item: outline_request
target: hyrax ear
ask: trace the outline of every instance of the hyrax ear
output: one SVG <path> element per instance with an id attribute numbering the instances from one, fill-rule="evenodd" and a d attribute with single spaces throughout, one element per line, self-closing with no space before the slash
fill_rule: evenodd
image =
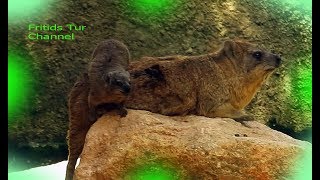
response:
<path id="1" fill-rule="evenodd" d="M 227 56 L 227 57 L 231 59 L 238 58 L 240 54 L 239 53 L 239 48 L 235 41 L 229 40 L 228 40 L 224 42 L 224 45 L 223 50 Z"/>

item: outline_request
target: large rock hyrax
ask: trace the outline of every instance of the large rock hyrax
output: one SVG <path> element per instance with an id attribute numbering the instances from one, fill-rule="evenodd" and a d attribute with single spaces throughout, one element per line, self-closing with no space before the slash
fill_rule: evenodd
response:
<path id="1" fill-rule="evenodd" d="M 210 117 L 221 117 L 232 118 L 238 120 L 250 120 L 250 116 L 246 115 L 243 110 L 250 102 L 268 77 L 279 65 L 281 60 L 279 56 L 261 49 L 257 46 L 248 42 L 227 40 L 224 44 L 222 48 L 216 52 L 198 56 L 181 56 L 159 57 L 146 57 L 139 61 L 131 63 L 129 69 L 133 89 L 126 102 L 126 107 L 134 109 L 142 109 L 166 115 L 181 115 L 192 114 Z"/>

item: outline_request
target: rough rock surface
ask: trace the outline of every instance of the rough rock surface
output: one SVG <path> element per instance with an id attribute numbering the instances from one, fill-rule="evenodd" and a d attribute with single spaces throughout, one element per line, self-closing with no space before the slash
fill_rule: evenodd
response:
<path id="1" fill-rule="evenodd" d="M 170 117 L 152 113 L 147 111 L 137 110 L 129 110 L 128 115 L 124 118 L 120 118 L 119 116 L 105 115 L 98 120 L 91 128 L 87 134 L 85 146 L 82 154 L 80 163 L 76 170 L 75 175 L 76 179 L 96 180 L 123 179 L 128 180 L 133 179 L 141 167 L 161 166 L 168 169 L 174 174 L 171 179 L 197 180 L 208 179 L 282 179 L 291 175 L 291 170 L 299 154 L 312 147 L 310 143 L 294 139 L 282 133 L 271 129 L 265 125 L 253 121 L 247 123 L 248 127 L 241 124 L 231 119 L 209 118 L 198 116 Z"/>

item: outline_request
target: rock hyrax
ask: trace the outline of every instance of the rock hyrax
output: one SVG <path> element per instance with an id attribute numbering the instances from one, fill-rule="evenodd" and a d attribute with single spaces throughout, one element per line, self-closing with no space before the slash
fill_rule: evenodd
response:
<path id="1" fill-rule="evenodd" d="M 129 68 L 131 76 L 132 90 L 125 104 L 127 108 L 148 110 L 149 111 L 166 115 L 181 115 L 192 114 L 209 117 L 219 117 L 232 118 L 239 121 L 252 119 L 242 111 L 250 102 L 256 93 L 270 75 L 280 64 L 281 60 L 279 56 L 266 51 L 253 44 L 247 42 L 227 40 L 224 44 L 222 48 L 216 52 L 197 56 L 181 56 L 159 57 L 146 57 L 132 63 Z"/>
<path id="2" fill-rule="evenodd" d="M 125 116 L 127 112 L 123 106 L 124 103 L 131 88 L 130 83 L 130 75 L 127 69 L 129 65 L 130 59 L 130 54 L 128 48 L 122 42 L 112 39 L 108 39 L 110 40 L 103 41 L 98 45 L 94 51 L 92 56 L 92 60 L 89 66 L 89 76 L 90 88 L 88 97 L 88 101 L 90 110 L 90 120 L 95 121 L 98 117 L 94 116 L 100 116 L 106 111 L 114 109 L 118 109 L 121 116 Z"/>
<path id="3" fill-rule="evenodd" d="M 76 163 L 76 162 L 82 151 L 86 135 L 90 127 L 97 119 L 100 116 L 104 113 L 116 109 L 121 116 L 126 116 L 127 112 L 124 108 L 124 103 L 130 90 L 130 74 L 126 69 L 128 68 L 130 56 L 127 47 L 122 43 L 116 40 L 111 39 L 101 42 L 93 52 L 91 64 L 90 62 L 88 73 L 85 73 L 80 77 L 70 91 L 68 103 L 69 111 L 69 121 L 68 142 L 69 152 L 67 169 L 66 174 L 66 180 L 72 180 Z"/>

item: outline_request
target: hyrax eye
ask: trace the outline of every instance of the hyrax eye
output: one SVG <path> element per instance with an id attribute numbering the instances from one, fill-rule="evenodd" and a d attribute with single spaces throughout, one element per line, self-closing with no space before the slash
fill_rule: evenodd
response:
<path id="1" fill-rule="evenodd" d="M 262 52 L 258 51 L 255 52 L 251 55 L 258 60 L 260 60 L 262 56 Z"/>
<path id="2" fill-rule="evenodd" d="M 124 84 L 120 81 L 118 79 L 116 82 L 116 85 L 121 86 Z"/>

